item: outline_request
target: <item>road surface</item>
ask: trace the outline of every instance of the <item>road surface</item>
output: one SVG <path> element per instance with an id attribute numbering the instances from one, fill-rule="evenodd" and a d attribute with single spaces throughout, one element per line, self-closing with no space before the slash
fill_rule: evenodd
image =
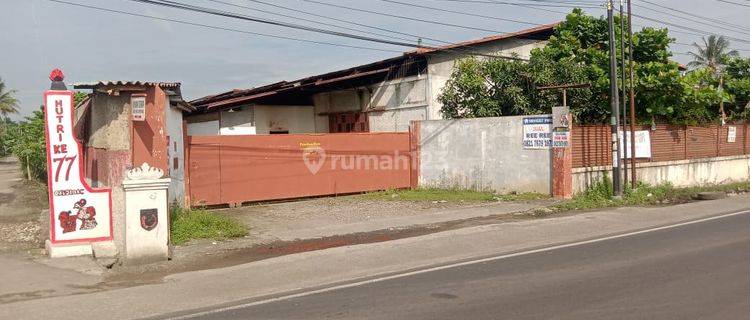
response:
<path id="1" fill-rule="evenodd" d="M 291 296 L 279 296 L 272 299 L 260 300 L 184 316 L 190 319 L 486 319 L 744 319 L 750 318 L 750 214 L 743 213 L 705 221 L 646 231 L 635 234 L 580 242 L 554 248 L 501 256 L 436 269 L 410 273 L 356 285 L 335 287 Z"/>

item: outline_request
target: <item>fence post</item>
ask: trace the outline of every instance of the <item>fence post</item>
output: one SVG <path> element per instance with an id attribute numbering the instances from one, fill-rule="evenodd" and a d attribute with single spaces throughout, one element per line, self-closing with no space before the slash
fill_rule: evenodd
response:
<path id="1" fill-rule="evenodd" d="M 748 127 L 747 123 L 743 123 L 743 154 L 746 155 L 747 153 L 747 139 Z"/>
<path id="2" fill-rule="evenodd" d="M 722 131 L 723 128 L 720 124 L 717 128 L 716 133 L 717 133 L 716 142 L 716 156 L 714 157 L 718 157 L 720 156 L 720 152 L 721 140 L 720 138 L 723 132 Z"/>
<path id="3" fill-rule="evenodd" d="M 420 146 L 420 133 L 421 125 L 419 121 L 411 121 L 409 129 L 410 159 L 410 188 L 415 189 L 419 187 Z"/>
<path id="4" fill-rule="evenodd" d="M 688 159 L 688 140 L 690 140 L 690 137 L 688 137 L 688 133 L 690 132 L 687 125 L 683 125 L 682 128 L 682 129 L 685 133 L 685 156 L 683 157 L 682 158 L 686 160 Z"/>
<path id="5" fill-rule="evenodd" d="M 552 170 L 552 195 L 556 198 L 568 199 L 572 198 L 573 192 L 572 169 L 572 143 L 572 115 L 567 107 L 553 107 L 553 121 Z M 556 145 L 556 140 L 555 135 L 567 136 L 560 145 Z"/>

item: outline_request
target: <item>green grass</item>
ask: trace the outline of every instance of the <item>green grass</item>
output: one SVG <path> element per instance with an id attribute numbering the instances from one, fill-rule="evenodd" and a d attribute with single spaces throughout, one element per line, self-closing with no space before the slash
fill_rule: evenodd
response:
<path id="1" fill-rule="evenodd" d="M 519 201 L 523 202 L 524 201 L 528 201 L 541 200 L 550 198 L 550 196 L 548 195 L 532 192 L 528 192 L 522 193 L 510 192 L 512 193 L 501 195 L 497 195 L 498 200 L 503 201 L 510 202 Z"/>
<path id="2" fill-rule="evenodd" d="M 536 193 L 513 193 L 505 195 L 498 195 L 489 191 L 478 191 L 454 188 L 450 189 L 425 188 L 414 189 L 392 190 L 368 193 L 364 195 L 365 198 L 377 200 L 425 201 L 468 202 L 512 201 L 528 201 L 548 198 L 548 196 Z"/>
<path id="3" fill-rule="evenodd" d="M 374 192 L 363 195 L 366 198 L 376 200 L 391 200 L 414 201 L 437 201 L 458 202 L 463 201 L 476 202 L 495 201 L 496 196 L 491 192 L 476 191 L 472 190 L 456 189 L 419 188 L 419 189 L 388 190 L 386 191 Z"/>
<path id="4" fill-rule="evenodd" d="M 555 212 L 629 206 L 644 206 L 681 203 L 691 201 L 696 194 L 700 192 L 712 191 L 735 192 L 742 192 L 750 190 L 750 181 L 719 185 L 710 185 L 697 187 L 677 188 L 668 183 L 655 186 L 641 183 L 635 189 L 631 188 L 625 188 L 622 199 L 612 199 L 612 184 L 610 179 L 605 176 L 602 180 L 589 187 L 587 191 L 581 194 L 577 195 L 571 200 L 551 207 L 544 211 L 548 213 Z"/>
<path id="5" fill-rule="evenodd" d="M 188 209 L 177 207 L 172 210 L 171 231 L 171 239 L 173 244 L 180 245 L 196 239 L 205 239 L 220 240 L 245 236 L 248 232 L 246 227 L 238 221 L 231 218 L 212 213 L 203 209 Z"/>

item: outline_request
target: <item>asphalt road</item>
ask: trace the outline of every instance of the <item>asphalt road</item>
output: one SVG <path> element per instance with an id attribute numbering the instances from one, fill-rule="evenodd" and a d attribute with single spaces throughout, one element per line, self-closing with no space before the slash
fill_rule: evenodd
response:
<path id="1" fill-rule="evenodd" d="M 433 271 L 293 298 L 284 298 L 236 309 L 216 310 L 191 317 L 195 319 L 578 319 L 750 319 L 750 213 L 724 218 L 624 237 Z"/>

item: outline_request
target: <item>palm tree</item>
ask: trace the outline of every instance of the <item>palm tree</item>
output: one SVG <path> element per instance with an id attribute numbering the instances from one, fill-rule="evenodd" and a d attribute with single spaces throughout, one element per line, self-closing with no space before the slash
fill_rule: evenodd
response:
<path id="1" fill-rule="evenodd" d="M 0 77 L 0 115 L 3 119 L 9 114 L 18 112 L 18 100 L 14 97 L 15 91 L 13 90 L 6 90 L 4 81 Z"/>
<path id="2" fill-rule="evenodd" d="M 730 42 L 723 36 L 711 35 L 707 37 L 709 38 L 703 37 L 703 46 L 693 42 L 693 46 L 697 49 L 697 52 L 688 52 L 694 59 L 687 65 L 691 67 L 707 67 L 715 72 L 719 71 L 719 68 L 724 65 L 728 58 L 737 56 L 740 54 L 735 50 L 730 50 Z"/>

